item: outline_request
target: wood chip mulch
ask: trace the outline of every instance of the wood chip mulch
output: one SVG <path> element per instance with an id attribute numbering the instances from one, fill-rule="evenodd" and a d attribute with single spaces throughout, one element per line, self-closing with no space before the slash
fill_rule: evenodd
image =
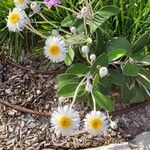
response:
<path id="1" fill-rule="evenodd" d="M 85 133 L 81 130 L 74 136 L 70 137 L 57 137 L 53 132 L 50 127 L 50 118 L 35 116 L 30 114 L 22 113 L 4 106 L 0 104 L 0 150 L 23 150 L 64 149 L 78 149 L 94 147 L 100 146 L 104 144 L 116 143 L 120 143 L 131 139 L 141 132 L 146 131 L 150 129 L 150 107 L 149 105 L 143 108 L 139 108 L 135 110 L 129 112 L 126 114 L 118 115 L 113 119 L 119 119 L 118 125 L 118 129 L 116 130 L 109 129 L 107 134 L 103 137 L 91 137 L 89 134 Z M 57 108 L 58 104 L 61 105 L 62 103 L 58 101 L 58 99 L 55 95 L 56 92 L 55 87 L 56 82 L 55 78 L 57 74 L 53 75 L 46 75 L 34 74 L 30 72 L 24 72 L 24 71 L 6 63 L 0 63 L 0 100 L 6 101 L 10 103 L 31 109 L 35 109 L 39 111 L 43 111 L 50 112 Z M 75 109 L 84 114 L 92 110 L 89 103 L 81 102 L 75 104 Z M 123 108 L 124 106 L 119 103 L 116 103 L 116 107 Z M 62 104 L 68 104 L 71 102 L 67 101 Z M 24 65 L 28 66 L 31 65 L 29 62 Z M 116 97 L 113 98 L 116 99 Z"/>

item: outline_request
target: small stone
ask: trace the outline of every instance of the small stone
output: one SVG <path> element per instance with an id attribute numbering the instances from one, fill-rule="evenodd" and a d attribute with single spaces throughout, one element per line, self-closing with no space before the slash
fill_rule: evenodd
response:
<path id="1" fill-rule="evenodd" d="M 11 94 L 11 90 L 9 89 L 5 89 L 5 94 L 11 95 L 9 94 Z"/>
<path id="2" fill-rule="evenodd" d="M 10 109 L 8 113 L 10 116 L 14 116 L 16 112 L 11 110 Z"/>
<path id="3" fill-rule="evenodd" d="M 1 125 L 0 128 L 0 132 L 4 132 L 5 130 L 5 125 Z"/>
<path id="4" fill-rule="evenodd" d="M 36 90 L 36 94 L 38 95 L 42 93 L 41 90 Z"/>

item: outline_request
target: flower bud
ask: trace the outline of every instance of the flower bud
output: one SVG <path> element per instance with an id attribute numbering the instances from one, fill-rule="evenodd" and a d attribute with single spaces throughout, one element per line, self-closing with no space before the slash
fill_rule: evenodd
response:
<path id="1" fill-rule="evenodd" d="M 31 22 L 30 18 L 26 15 L 26 25 L 30 25 L 31 23 Z"/>
<path id="2" fill-rule="evenodd" d="M 54 36 L 58 36 L 59 34 L 58 30 L 52 30 L 52 35 Z"/>
<path id="3" fill-rule="evenodd" d="M 108 71 L 107 67 L 102 67 L 99 69 L 99 73 L 100 77 L 103 77 L 108 75 Z"/>
<path id="4" fill-rule="evenodd" d="M 72 26 L 74 27 L 70 27 L 70 31 L 74 34 L 75 34 L 77 30 L 76 27 Z"/>
<path id="5" fill-rule="evenodd" d="M 115 121 L 111 121 L 110 123 L 110 127 L 113 129 L 117 129 L 117 122 Z"/>
<path id="6" fill-rule="evenodd" d="M 66 99 L 63 97 L 59 97 L 58 101 L 59 100 L 61 102 L 62 102 Z"/>
<path id="7" fill-rule="evenodd" d="M 55 91 L 56 90 L 58 89 L 58 85 L 56 84 L 54 87 Z"/>
<path id="8" fill-rule="evenodd" d="M 82 49 L 82 53 L 87 54 L 89 53 L 89 47 L 87 46 L 83 46 Z"/>
<path id="9" fill-rule="evenodd" d="M 92 62 L 96 60 L 96 55 L 95 54 L 91 54 L 90 57 L 90 59 Z"/>
<path id="10" fill-rule="evenodd" d="M 91 12 L 90 8 L 86 7 L 83 7 L 81 10 L 81 16 L 84 18 L 89 17 L 91 13 Z"/>
<path id="11" fill-rule="evenodd" d="M 32 2 L 31 5 L 31 9 L 32 9 L 34 13 L 40 13 L 40 9 L 41 11 L 40 5 L 35 2 Z"/>
<path id="12" fill-rule="evenodd" d="M 88 92 L 92 92 L 93 86 L 91 84 L 87 84 L 85 88 L 86 91 Z"/>

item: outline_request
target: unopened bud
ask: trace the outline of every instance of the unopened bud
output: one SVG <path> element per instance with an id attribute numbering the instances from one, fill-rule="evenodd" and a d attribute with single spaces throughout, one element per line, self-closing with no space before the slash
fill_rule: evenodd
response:
<path id="1" fill-rule="evenodd" d="M 32 9 L 34 13 L 39 13 L 41 9 L 40 5 L 35 2 L 32 2 L 31 5 L 31 9 Z"/>
<path id="2" fill-rule="evenodd" d="M 89 47 L 87 46 L 83 46 L 82 49 L 82 53 L 87 54 L 89 53 Z"/>
<path id="3" fill-rule="evenodd" d="M 84 18 L 89 17 L 91 13 L 91 11 L 89 7 L 83 7 L 81 10 L 81 16 Z"/>
<path id="4" fill-rule="evenodd" d="M 90 59 L 92 62 L 96 60 L 96 55 L 95 54 L 91 54 L 90 57 Z"/>
<path id="5" fill-rule="evenodd" d="M 91 84 L 87 84 L 85 88 L 86 91 L 88 92 L 92 92 L 93 86 Z"/>
<path id="6" fill-rule="evenodd" d="M 108 75 L 108 71 L 107 67 L 102 67 L 99 69 L 99 73 L 100 77 L 103 77 Z"/>
<path id="7" fill-rule="evenodd" d="M 59 102 L 62 102 L 66 99 L 63 97 L 59 97 L 58 101 L 59 99 Z"/>
<path id="8" fill-rule="evenodd" d="M 75 34 L 77 30 L 76 27 L 72 26 L 74 27 L 70 27 L 70 31 L 74 34 Z"/>
<path id="9" fill-rule="evenodd" d="M 110 121 L 110 127 L 113 129 L 117 129 L 117 122 L 115 121 Z"/>
<path id="10" fill-rule="evenodd" d="M 54 36 L 58 36 L 59 34 L 58 30 L 52 30 L 52 35 Z"/>

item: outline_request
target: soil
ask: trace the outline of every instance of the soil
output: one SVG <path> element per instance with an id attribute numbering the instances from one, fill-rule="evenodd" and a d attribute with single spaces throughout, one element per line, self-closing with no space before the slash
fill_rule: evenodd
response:
<path id="1" fill-rule="evenodd" d="M 142 132 L 150 129 L 150 120 L 149 105 L 143 108 L 140 108 L 121 115 L 116 115 L 114 119 L 119 119 L 118 128 L 114 130 L 110 128 L 105 136 L 101 137 L 92 137 L 88 134 L 82 131 L 82 124 L 80 131 L 75 134 L 77 135 L 70 137 L 57 137 L 53 132 L 50 127 L 50 118 L 37 116 L 25 113 L 22 113 L 2 105 L 0 105 L 0 150 L 13 149 L 21 150 L 58 149 L 81 149 L 85 148 L 96 147 L 106 144 L 115 143 L 119 143 L 127 141 L 133 138 L 138 134 Z M 57 67 L 58 73 L 53 74 L 49 75 L 48 74 L 44 75 L 38 74 L 31 71 L 27 71 L 18 68 L 11 65 L 7 63 L 0 63 L 0 100 L 6 101 L 10 103 L 14 104 L 31 109 L 40 111 L 51 112 L 55 109 L 60 105 L 70 104 L 71 100 L 66 101 L 62 102 L 58 101 L 56 94 L 56 76 L 60 71 L 64 70 L 64 66 L 62 65 L 57 66 L 53 64 L 47 65 L 49 72 L 53 70 Z M 32 61 L 27 59 L 22 66 L 24 66 L 36 69 L 44 69 L 47 63 L 46 61 Z M 87 113 L 92 110 L 88 102 L 77 102 L 73 108 L 83 114 Z M 124 105 L 119 102 L 115 102 L 116 109 L 121 109 L 129 105 Z M 113 99 L 116 100 L 118 99 L 118 93 L 111 93 Z"/>

